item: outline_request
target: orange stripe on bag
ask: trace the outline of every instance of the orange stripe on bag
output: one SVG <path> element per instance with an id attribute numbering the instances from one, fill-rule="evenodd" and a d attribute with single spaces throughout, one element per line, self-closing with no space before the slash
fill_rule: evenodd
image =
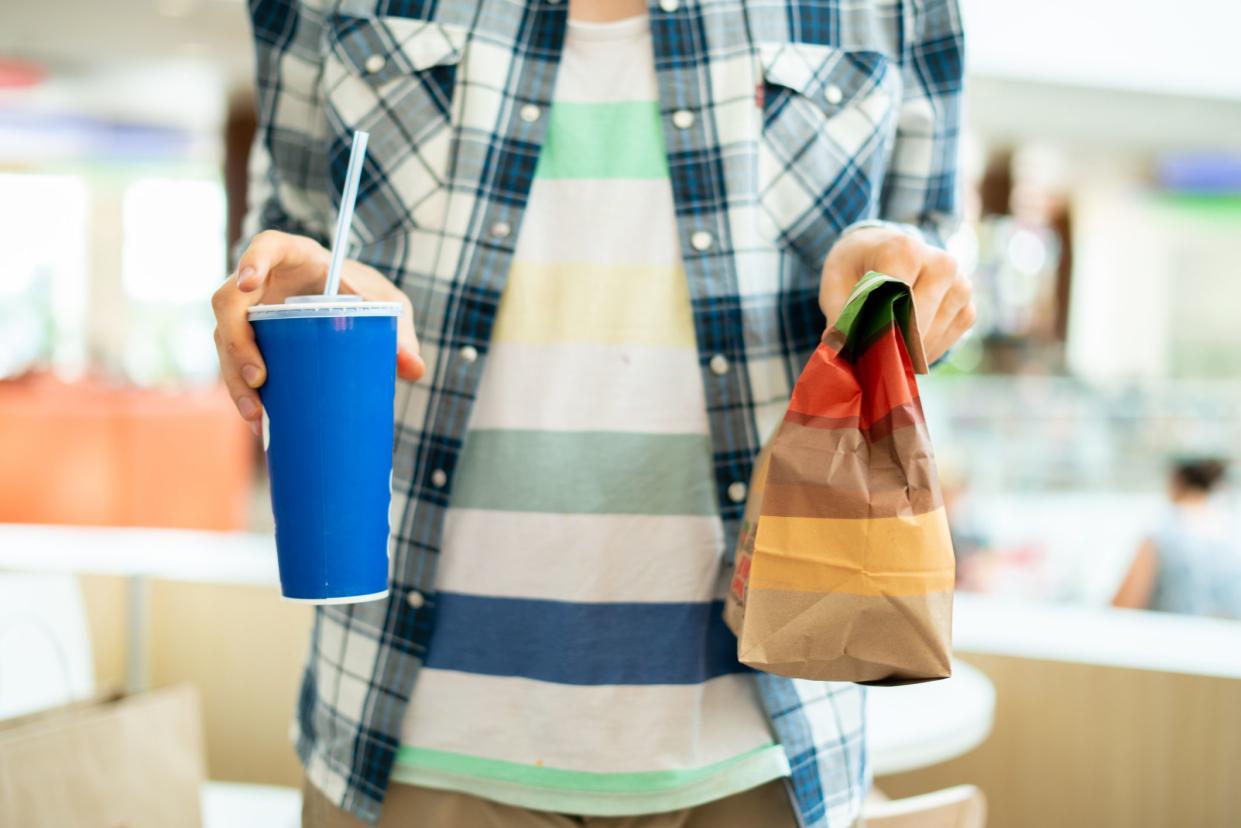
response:
<path id="1" fill-rule="evenodd" d="M 916 595 L 952 589 L 954 582 L 954 561 L 945 512 L 942 508 L 917 516 L 861 520 L 845 519 L 761 516 L 749 576 L 749 590 L 768 589 L 826 593 L 841 592 L 860 595 Z"/>

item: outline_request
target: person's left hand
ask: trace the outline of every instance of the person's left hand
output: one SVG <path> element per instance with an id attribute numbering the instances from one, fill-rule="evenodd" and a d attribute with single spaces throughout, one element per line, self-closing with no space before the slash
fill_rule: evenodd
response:
<path id="1" fill-rule="evenodd" d="M 912 285 L 912 291 L 927 360 L 932 363 L 945 354 L 973 325 L 976 315 L 970 283 L 958 269 L 956 261 L 950 254 L 893 228 L 875 226 L 860 228 L 845 234 L 832 248 L 823 267 L 819 298 L 821 307 L 830 324 L 840 314 L 853 287 L 867 272 L 876 271 L 902 280 Z"/>

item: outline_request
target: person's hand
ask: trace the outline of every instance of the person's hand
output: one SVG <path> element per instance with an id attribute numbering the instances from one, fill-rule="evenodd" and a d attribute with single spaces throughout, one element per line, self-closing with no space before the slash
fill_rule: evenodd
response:
<path id="1" fill-rule="evenodd" d="M 330 252 L 312 239 L 275 231 L 265 231 L 255 236 L 241 258 L 237 269 L 213 295 L 212 304 L 217 324 L 214 335 L 223 378 L 239 412 L 257 435 L 262 408 L 256 391 L 266 380 L 265 365 L 259 352 L 247 314 L 248 308 L 258 304 L 279 304 L 290 296 L 322 293 L 330 260 Z M 342 266 L 340 292 L 356 294 L 373 301 L 394 301 L 402 304 L 402 313 L 398 321 L 397 374 L 404 379 L 417 381 L 425 371 L 414 329 L 412 306 L 407 296 L 379 272 L 361 263 L 346 260 Z"/>
<path id="2" fill-rule="evenodd" d="M 912 285 L 914 302 L 928 362 L 936 361 L 965 334 L 974 323 L 976 314 L 972 296 L 972 285 L 958 269 L 955 259 L 948 253 L 914 238 L 894 228 L 880 227 L 865 227 L 846 233 L 832 248 L 823 267 L 819 298 L 820 305 L 830 324 L 840 314 L 853 287 L 868 272 L 873 270 L 902 280 Z"/>

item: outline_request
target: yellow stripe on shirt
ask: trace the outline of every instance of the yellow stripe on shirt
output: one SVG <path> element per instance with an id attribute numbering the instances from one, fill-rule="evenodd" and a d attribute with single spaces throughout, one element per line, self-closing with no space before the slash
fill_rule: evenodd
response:
<path id="1" fill-rule="evenodd" d="M 493 329 L 493 342 L 622 344 L 692 348 L 696 344 L 686 278 L 682 268 L 582 263 L 532 265 L 514 262 Z M 643 301 L 634 301 L 634 296 L 643 296 Z"/>

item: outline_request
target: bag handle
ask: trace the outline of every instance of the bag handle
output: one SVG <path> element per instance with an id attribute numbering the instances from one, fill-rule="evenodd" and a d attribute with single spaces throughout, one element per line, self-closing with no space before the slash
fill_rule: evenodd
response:
<path id="1" fill-rule="evenodd" d="M 0 643 L 16 630 L 23 630 L 32 625 L 47 637 L 60 669 L 65 701 L 71 701 L 75 698 L 70 660 L 64 644 L 50 623 L 45 619 L 33 614 L 12 616 L 6 619 L 4 624 L 0 624 Z M 0 664 L 0 698 L 3 698 L 3 681 L 6 665 Z M 21 669 L 21 665 L 15 665 L 13 672 Z"/>

